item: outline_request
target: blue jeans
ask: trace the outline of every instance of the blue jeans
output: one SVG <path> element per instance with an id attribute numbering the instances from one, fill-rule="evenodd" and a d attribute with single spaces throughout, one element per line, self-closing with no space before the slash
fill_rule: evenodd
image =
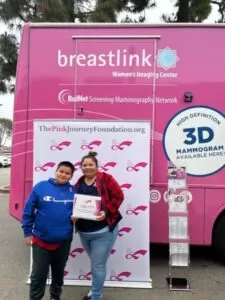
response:
<path id="1" fill-rule="evenodd" d="M 81 242 L 91 261 L 92 283 L 92 296 L 91 300 L 100 300 L 101 298 L 104 283 L 106 276 L 106 263 L 116 239 L 118 231 L 118 227 L 116 227 L 113 232 L 108 231 L 101 233 L 84 233 L 79 232 L 80 236 Z"/>

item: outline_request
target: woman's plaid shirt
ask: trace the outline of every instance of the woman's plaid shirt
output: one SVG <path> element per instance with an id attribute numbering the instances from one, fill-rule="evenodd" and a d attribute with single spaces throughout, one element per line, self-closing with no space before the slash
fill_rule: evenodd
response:
<path id="1" fill-rule="evenodd" d="M 110 229 L 113 230 L 116 225 L 122 218 L 122 217 L 119 211 L 119 208 L 124 199 L 124 195 L 118 183 L 114 178 L 113 176 L 104 172 L 98 172 L 97 174 L 96 181 L 96 185 L 98 192 L 99 196 L 101 196 L 102 202 L 102 208 L 106 213 L 106 220 Z M 84 180 L 85 176 L 83 174 L 78 180 L 75 186 L 78 190 L 81 182 Z"/>

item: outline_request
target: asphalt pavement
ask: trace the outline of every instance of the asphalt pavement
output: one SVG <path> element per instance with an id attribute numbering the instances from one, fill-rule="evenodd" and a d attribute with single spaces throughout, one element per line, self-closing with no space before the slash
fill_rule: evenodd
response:
<path id="1" fill-rule="evenodd" d="M 10 176 L 10 167 L 6 167 L 2 168 L 1 166 L 0 171 L 0 186 L 8 185 L 9 184 Z"/>
<path id="2" fill-rule="evenodd" d="M 168 273 L 168 250 L 167 246 L 151 245 L 151 255 L 150 266 L 153 285 L 152 289 L 111 288 L 106 288 L 104 294 L 103 300 L 153 300 L 158 299 L 167 300 L 187 300 L 191 299 L 206 300 L 225 300 L 225 270 L 224 265 L 214 261 L 209 248 L 201 247 L 191 247 L 191 262 L 190 279 L 191 291 L 187 292 L 175 292 L 169 291 L 166 281 Z M 1 281 L 0 288 L 0 300 L 28 300 L 28 291 L 29 287 L 26 283 L 29 270 L 29 250 L 24 243 L 20 223 L 8 215 L 8 203 L 9 199 L 8 195 L 0 195 L 0 201 L 1 205 L 0 214 L 0 277 Z M 62 300 L 80 300 L 85 293 L 87 289 L 86 287 L 69 286 L 65 286 Z M 0 184 L 9 184 L 9 169 L 4 169 L 0 168 Z M 48 294 L 48 287 L 44 300 L 49 299 Z"/>

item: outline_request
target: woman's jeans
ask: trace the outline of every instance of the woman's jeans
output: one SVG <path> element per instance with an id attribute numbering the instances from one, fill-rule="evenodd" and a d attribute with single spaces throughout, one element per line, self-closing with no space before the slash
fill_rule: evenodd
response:
<path id="1" fill-rule="evenodd" d="M 106 276 L 106 263 L 116 239 L 118 231 L 118 227 L 116 227 L 112 233 L 112 231 L 108 231 L 101 233 L 79 233 L 80 235 L 81 242 L 91 261 L 92 283 L 92 296 L 91 300 L 100 300 L 101 298 L 104 283 Z"/>

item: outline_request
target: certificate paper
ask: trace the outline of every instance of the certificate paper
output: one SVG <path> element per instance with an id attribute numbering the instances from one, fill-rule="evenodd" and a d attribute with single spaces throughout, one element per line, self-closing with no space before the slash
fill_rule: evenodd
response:
<path id="1" fill-rule="evenodd" d="M 79 218 L 91 220 L 96 220 L 96 216 L 98 216 L 101 209 L 101 197 L 97 196 L 93 196 L 78 194 L 76 194 L 74 199 L 73 212 L 73 216 Z"/>

